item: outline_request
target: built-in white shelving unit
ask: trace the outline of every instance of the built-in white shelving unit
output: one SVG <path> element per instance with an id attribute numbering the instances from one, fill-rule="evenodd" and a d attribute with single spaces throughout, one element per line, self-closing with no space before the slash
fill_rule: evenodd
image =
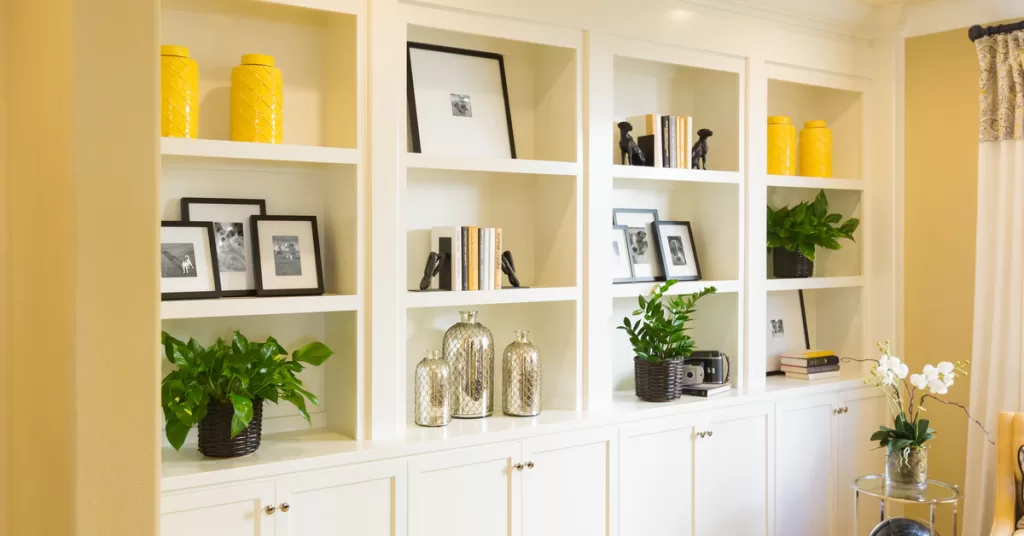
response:
<path id="1" fill-rule="evenodd" d="M 166 301 L 161 304 L 161 318 L 165 320 L 174 319 L 228 317 L 308 313 L 355 311 L 361 307 L 361 301 L 357 296 L 335 295 L 323 295 L 319 296 L 222 298 L 215 300 L 192 300 Z"/>
<path id="2" fill-rule="evenodd" d="M 361 161 L 361 153 L 355 149 L 302 145 L 240 143 L 221 140 L 176 138 L 164 137 L 161 141 L 161 155 L 166 159 L 177 157 L 186 158 L 204 158 L 245 160 L 263 162 L 281 162 L 319 164 L 345 164 L 358 165 Z"/>

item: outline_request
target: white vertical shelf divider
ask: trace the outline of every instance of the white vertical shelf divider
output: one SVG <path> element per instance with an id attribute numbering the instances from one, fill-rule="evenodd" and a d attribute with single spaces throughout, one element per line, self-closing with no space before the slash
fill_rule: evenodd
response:
<path id="1" fill-rule="evenodd" d="M 744 364 L 743 375 L 748 388 L 764 387 L 766 379 L 766 339 L 764 327 L 767 321 L 766 267 L 767 255 L 765 246 L 767 229 L 765 211 L 767 200 L 767 186 L 756 178 L 765 176 L 767 165 L 767 128 L 768 88 L 764 59 L 750 56 L 747 60 L 747 126 L 748 140 L 746 148 L 747 165 L 746 190 L 748 212 L 746 250 L 747 283 L 746 318 L 748 325 L 746 340 L 747 357 Z"/>

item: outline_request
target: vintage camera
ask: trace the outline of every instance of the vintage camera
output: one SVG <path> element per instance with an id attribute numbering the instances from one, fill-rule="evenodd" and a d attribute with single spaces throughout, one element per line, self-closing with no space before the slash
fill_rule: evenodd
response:
<path id="1" fill-rule="evenodd" d="M 694 351 L 690 357 L 685 359 L 684 363 L 688 365 L 697 365 L 701 367 L 703 371 L 703 383 L 714 384 L 723 384 L 728 383 L 731 370 L 731 364 L 727 355 L 717 350 L 703 350 L 701 351 Z"/>
<path id="2" fill-rule="evenodd" d="M 682 385 L 689 385 L 704 383 L 704 368 L 698 364 L 684 364 L 682 367 Z"/>

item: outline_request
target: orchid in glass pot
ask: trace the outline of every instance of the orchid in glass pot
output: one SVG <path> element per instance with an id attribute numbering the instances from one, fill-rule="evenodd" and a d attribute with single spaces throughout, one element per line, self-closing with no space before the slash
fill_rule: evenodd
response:
<path id="1" fill-rule="evenodd" d="M 926 364 L 920 373 L 911 374 L 908 366 L 891 353 L 890 342 L 878 343 L 881 358 L 867 360 L 844 358 L 844 361 L 875 362 L 865 382 L 878 388 L 885 394 L 893 426 L 883 426 L 870 437 L 871 441 L 877 441 L 881 448 L 887 448 L 887 456 L 885 476 L 887 485 L 896 489 L 921 490 L 927 486 L 927 442 L 935 437 L 936 431 L 929 427 L 929 420 L 922 417 L 926 401 L 934 400 L 940 403 L 961 408 L 988 436 L 988 432 L 981 423 L 972 417 L 965 405 L 941 399 L 940 395 L 946 395 L 958 376 L 966 376 L 969 362 L 941 362 L 936 365 Z"/>

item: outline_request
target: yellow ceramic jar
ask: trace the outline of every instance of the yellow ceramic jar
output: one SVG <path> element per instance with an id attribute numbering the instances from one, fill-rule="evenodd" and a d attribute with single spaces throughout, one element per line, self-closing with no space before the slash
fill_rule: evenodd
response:
<path id="1" fill-rule="evenodd" d="M 264 143 L 282 143 L 283 78 L 280 69 L 274 68 L 274 57 L 257 54 L 242 55 L 242 64 L 232 69 L 231 104 L 231 140 Z"/>
<path id="2" fill-rule="evenodd" d="M 832 135 L 831 130 L 827 128 L 825 120 L 805 121 L 805 128 L 800 132 L 799 155 L 799 172 L 801 176 L 832 178 Z"/>
<path id="3" fill-rule="evenodd" d="M 769 116 L 768 121 L 768 134 L 767 173 L 775 175 L 795 175 L 797 170 L 796 130 L 789 117 L 785 116 Z"/>
<path id="4" fill-rule="evenodd" d="M 198 138 L 199 80 L 198 67 L 196 61 L 190 58 L 188 48 L 180 46 L 165 45 L 161 47 L 161 136 L 191 138 Z"/>

